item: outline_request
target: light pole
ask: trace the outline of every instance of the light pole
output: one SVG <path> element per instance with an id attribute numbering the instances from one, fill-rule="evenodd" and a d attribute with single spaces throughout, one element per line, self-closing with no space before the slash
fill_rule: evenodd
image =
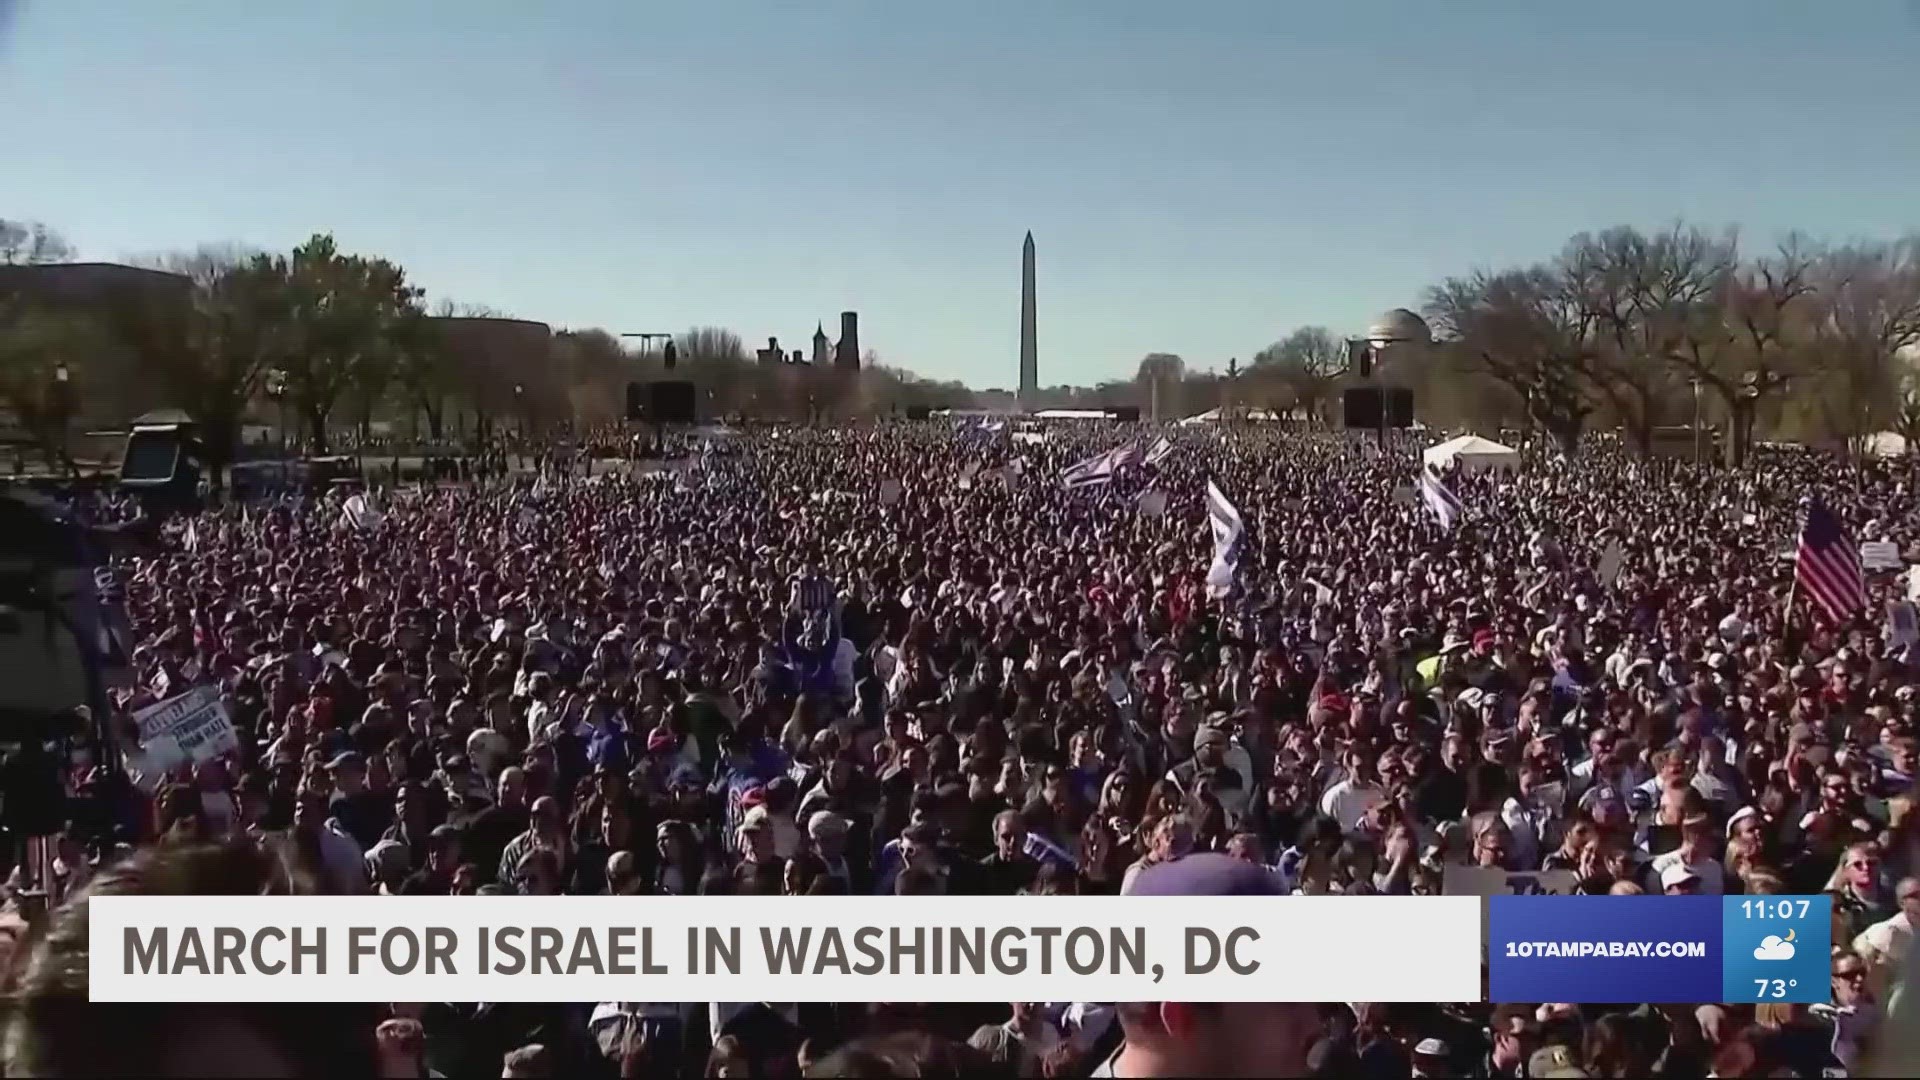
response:
<path id="1" fill-rule="evenodd" d="M 71 475 L 77 472 L 68 451 L 68 434 L 69 420 L 73 405 L 70 368 L 62 359 L 56 363 L 53 373 L 52 413 L 57 429 L 57 443 L 59 456 Z"/>
<path id="2" fill-rule="evenodd" d="M 265 377 L 265 393 L 275 405 L 277 416 L 276 428 L 279 446 L 279 456 L 284 459 L 287 455 L 288 443 L 287 435 L 286 376 L 285 372 L 277 367 L 267 371 Z"/>
<path id="3" fill-rule="evenodd" d="M 1697 377 L 1690 380 L 1693 393 L 1693 422 L 1694 464 L 1699 465 L 1702 460 L 1702 379 Z"/>
<path id="4" fill-rule="evenodd" d="M 1384 451 L 1387 422 L 1386 385 L 1382 376 L 1383 365 L 1398 352 L 1408 348 L 1423 349 L 1432 343 L 1431 333 L 1425 321 L 1411 311 L 1400 308 L 1385 313 L 1368 329 L 1363 345 L 1362 378 L 1368 377 L 1367 365 L 1371 365 L 1371 375 L 1380 397 L 1376 426 L 1377 445 Z"/>

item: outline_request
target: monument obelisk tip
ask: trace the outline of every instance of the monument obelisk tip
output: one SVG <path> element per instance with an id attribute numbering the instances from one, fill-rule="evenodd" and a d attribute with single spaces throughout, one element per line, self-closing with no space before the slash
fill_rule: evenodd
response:
<path id="1" fill-rule="evenodd" d="M 1035 290 L 1035 244 L 1032 232 L 1028 230 L 1024 239 L 1022 265 L 1021 326 L 1019 368 L 1019 398 L 1023 404 L 1031 405 L 1038 391 L 1036 334 L 1037 328 L 1037 308 Z"/>

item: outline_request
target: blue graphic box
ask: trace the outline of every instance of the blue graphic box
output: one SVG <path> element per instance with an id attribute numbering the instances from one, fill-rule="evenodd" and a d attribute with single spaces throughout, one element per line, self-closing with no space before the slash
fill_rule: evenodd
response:
<path id="1" fill-rule="evenodd" d="M 1490 896 L 1488 939 L 1490 1000 L 1494 1002 L 1650 1003 L 1709 1003 L 1723 1000 L 1722 896 L 1547 896 Z"/>
<path id="2" fill-rule="evenodd" d="M 1780 1002 L 1823 1003 L 1830 1000 L 1831 896 L 1723 896 L 1723 1002 Z"/>

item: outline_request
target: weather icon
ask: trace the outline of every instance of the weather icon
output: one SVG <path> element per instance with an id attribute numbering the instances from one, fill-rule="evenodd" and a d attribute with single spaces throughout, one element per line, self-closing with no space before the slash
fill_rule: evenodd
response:
<path id="1" fill-rule="evenodd" d="M 1795 931 L 1790 930 L 1785 939 L 1775 935 L 1769 935 L 1763 938 L 1753 953 L 1754 959 L 1762 961 L 1779 961 L 1792 960 L 1796 954 L 1793 942 Z"/>

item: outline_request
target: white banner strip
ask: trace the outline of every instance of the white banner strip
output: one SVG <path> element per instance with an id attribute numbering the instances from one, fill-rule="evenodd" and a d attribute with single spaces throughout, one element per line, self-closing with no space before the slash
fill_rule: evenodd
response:
<path id="1" fill-rule="evenodd" d="M 90 902 L 90 996 L 105 1002 L 664 1001 L 1222 1001 L 1472 1001 L 1481 996 L 1482 924 L 1478 897 L 536 897 L 318 897 L 98 896 Z"/>

